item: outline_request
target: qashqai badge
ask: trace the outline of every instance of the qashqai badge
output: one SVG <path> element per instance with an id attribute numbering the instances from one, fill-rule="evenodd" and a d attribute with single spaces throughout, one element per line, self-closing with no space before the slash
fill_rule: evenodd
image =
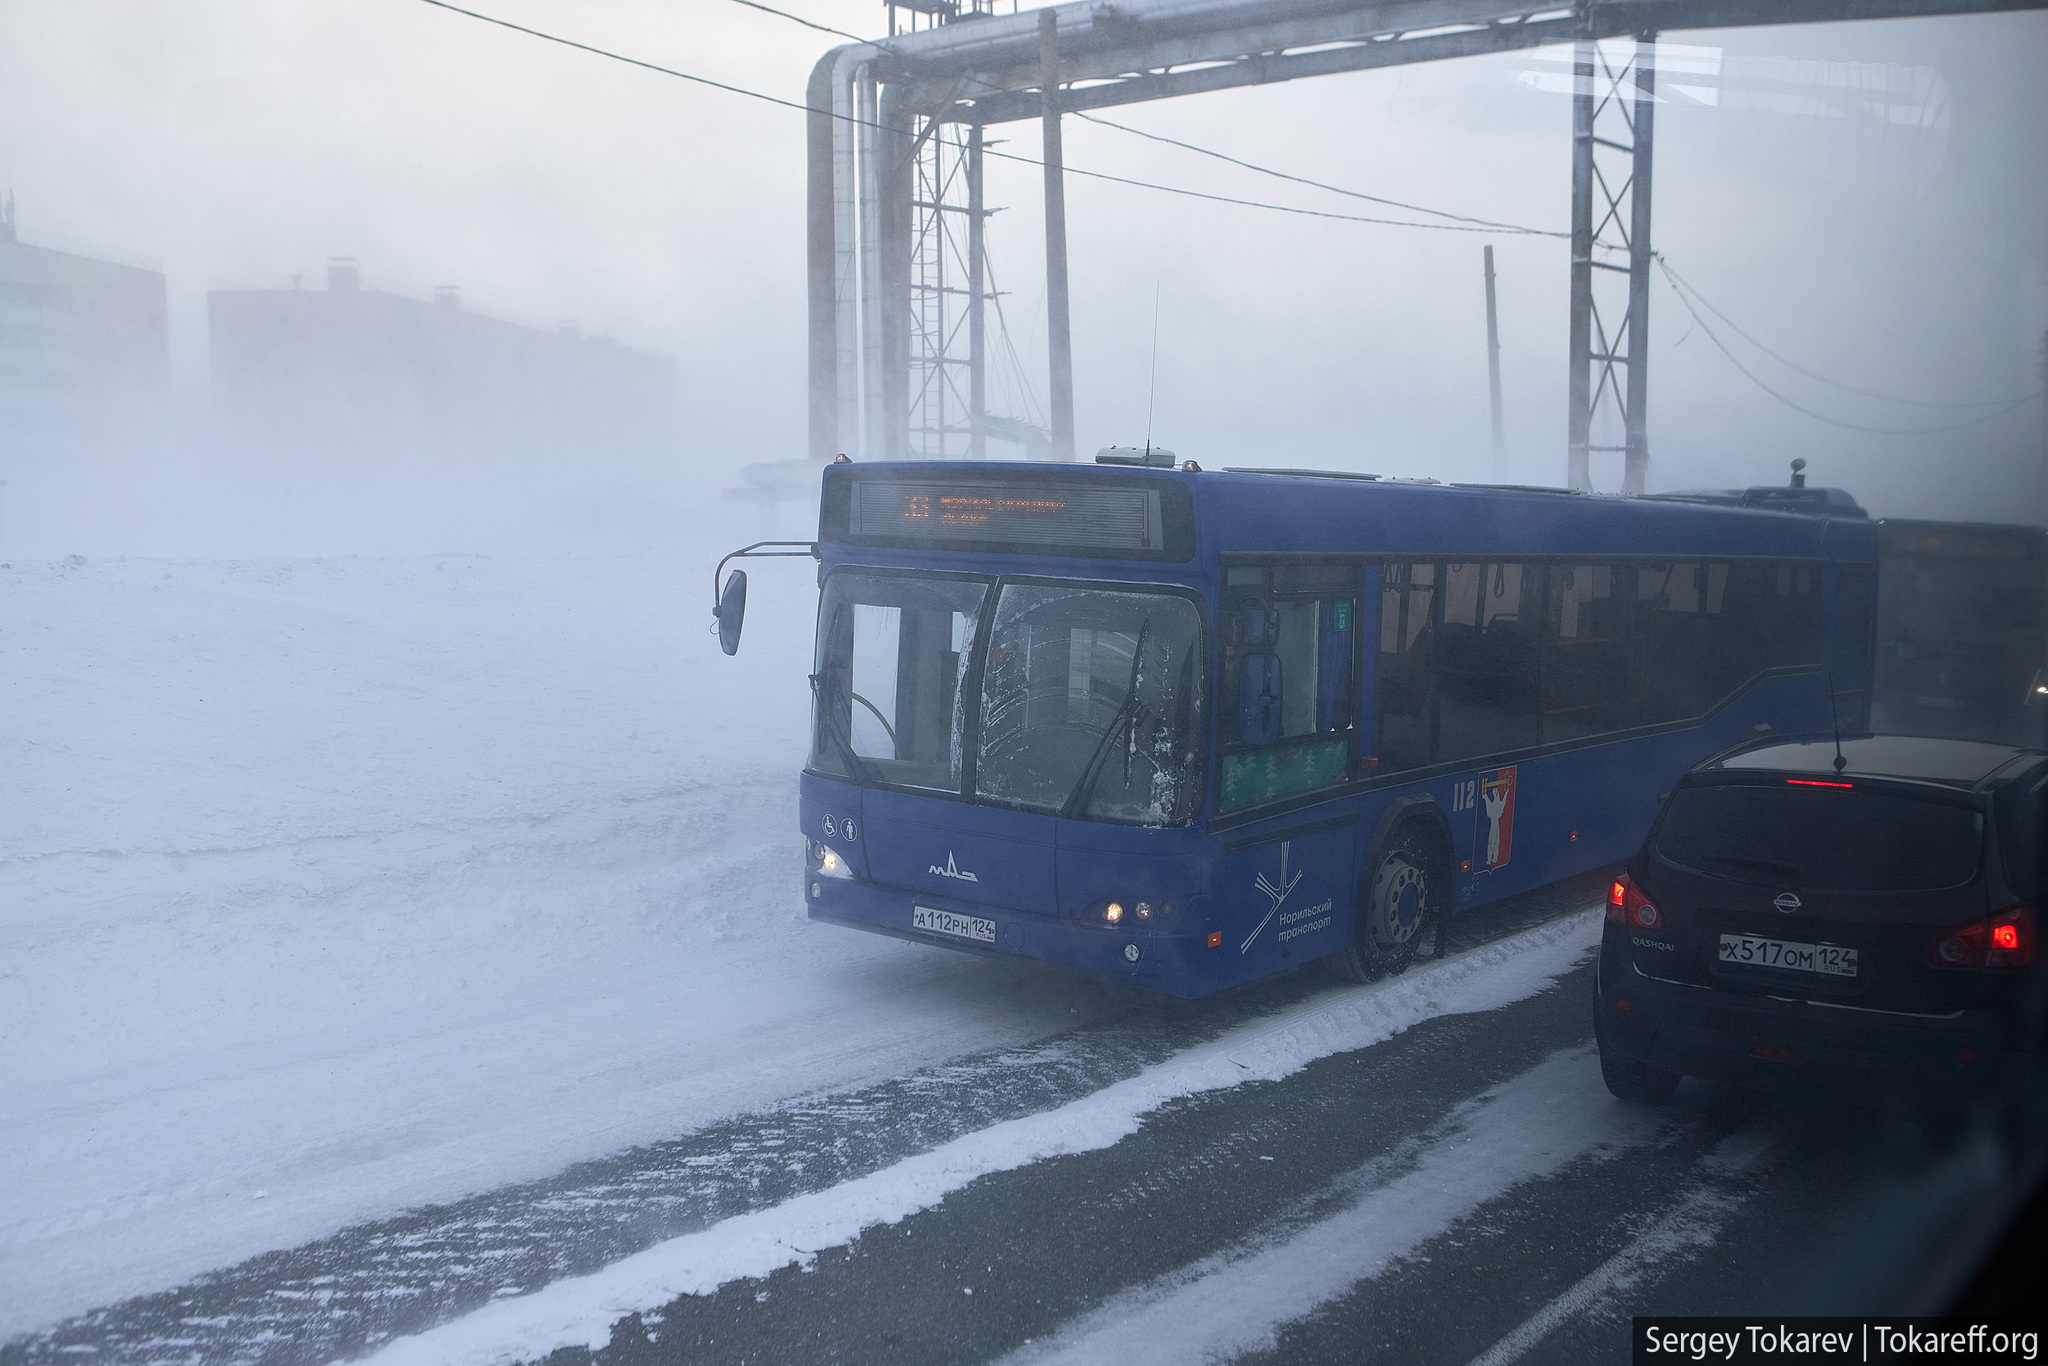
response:
<path id="1" fill-rule="evenodd" d="M 1788 891 L 1781 894 L 1774 899 L 1773 904 L 1780 913 L 1791 913 L 1799 909 L 1802 903 L 1797 895 Z"/>

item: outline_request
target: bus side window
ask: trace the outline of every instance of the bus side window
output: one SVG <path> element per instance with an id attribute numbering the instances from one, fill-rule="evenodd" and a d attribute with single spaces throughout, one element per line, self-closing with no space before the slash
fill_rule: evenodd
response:
<path id="1" fill-rule="evenodd" d="M 1376 748 L 1381 773 L 1404 771 L 1426 765 L 1432 760 L 1434 711 L 1432 677 L 1435 643 L 1436 564 L 1428 562 L 1386 564 L 1381 571 L 1379 641 L 1376 680 L 1378 734 Z"/>
<path id="2" fill-rule="evenodd" d="M 1625 597 L 1616 591 L 1617 581 L 1626 584 L 1628 567 L 1608 564 L 1555 564 L 1548 567 L 1541 675 L 1542 740 L 1547 743 L 1616 731 L 1636 723 L 1630 703 L 1635 643 L 1629 632 Z"/>
<path id="3" fill-rule="evenodd" d="M 1246 603 L 1236 613 L 1240 654 L 1237 668 L 1239 739 L 1245 744 L 1263 746 L 1275 743 L 1285 732 L 1284 665 L 1273 651 L 1280 632 L 1280 614 L 1265 608 L 1262 603 Z"/>
<path id="4" fill-rule="evenodd" d="M 1536 565 L 1473 562 L 1447 564 L 1444 581 L 1444 616 L 1435 679 L 1439 710 L 1437 761 L 1481 757 L 1532 746 L 1540 741 L 1536 636 L 1525 623 L 1524 612 L 1536 618 L 1542 599 L 1542 568 Z"/>
<path id="5" fill-rule="evenodd" d="M 1637 565 L 1636 596 L 1638 630 L 1641 634 L 1644 684 L 1643 720 L 1650 725 L 1703 716 L 1721 696 L 1713 685 L 1714 661 L 1719 649 L 1718 618 L 1708 612 L 1709 588 L 1717 573 L 1724 584 L 1727 566 L 1682 562 L 1645 562 Z"/>

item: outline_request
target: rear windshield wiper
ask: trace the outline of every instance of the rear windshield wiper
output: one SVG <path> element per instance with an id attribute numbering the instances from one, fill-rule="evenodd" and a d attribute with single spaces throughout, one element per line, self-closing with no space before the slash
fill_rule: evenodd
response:
<path id="1" fill-rule="evenodd" d="M 1693 861 L 1741 868 L 1776 874 L 1788 878 L 1797 883 L 1803 875 L 1797 866 L 1775 861 L 1723 855 L 1700 854 L 1692 856 Z"/>

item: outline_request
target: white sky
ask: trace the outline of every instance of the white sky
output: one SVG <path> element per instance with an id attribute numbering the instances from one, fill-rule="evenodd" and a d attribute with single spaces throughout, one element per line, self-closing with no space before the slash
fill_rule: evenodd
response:
<path id="1" fill-rule="evenodd" d="M 175 354 L 185 391 L 203 393 L 205 290 L 320 281 L 328 255 L 361 257 L 367 285 L 416 294 L 459 283 L 467 307 L 541 325 L 567 320 L 679 361 L 690 439 L 656 482 L 804 452 L 803 117 L 397 0 L 0 0 L 0 187 L 15 190 L 23 240 L 156 261 L 170 274 Z M 2048 85 L 2048 14 L 1676 34 L 1761 85 L 1866 78 L 1889 67 L 1945 83 L 1951 103 L 1946 133 L 1783 110 L 1664 106 L 1659 115 L 1655 240 L 1675 266 L 1744 329 L 1796 361 L 1865 389 L 1931 400 L 2013 398 L 2040 388 L 2042 330 L 2048 327 Z M 1142 441 L 1154 291 L 1162 298 L 1155 439 L 1205 463 L 1337 464 L 1392 473 L 1489 476 L 1480 245 L 1497 246 L 1511 478 L 1563 481 L 1567 255 L 1561 242 L 1324 223 L 1073 179 L 1069 185 L 1080 446 Z M 1400 199 L 1550 228 L 1568 221 L 1569 101 L 1517 80 L 1554 62 L 1511 54 L 1130 106 L 1107 116 L 1278 167 Z M 1794 454 L 1881 513 L 2035 519 L 2044 427 L 2038 404 L 1961 433 L 1916 437 L 1857 434 L 1796 414 L 1734 372 L 1659 282 L 1652 300 L 1652 488 L 1779 480 Z M 479 0 L 477 9 L 793 100 L 829 37 L 723 0 Z M 1069 119 L 1068 163 L 1247 197 L 1351 212 L 1367 207 Z M 1036 168 L 991 171 L 992 244 L 1012 331 L 1042 369 L 1043 303 Z M 1752 367 L 1807 406 L 1866 425 L 1933 426 L 1952 415 L 1832 391 L 1745 350 Z M 867 0 L 786 0 L 786 8 L 843 29 L 879 32 L 884 11 Z M 1035 124 L 1001 130 L 1035 156 Z"/>

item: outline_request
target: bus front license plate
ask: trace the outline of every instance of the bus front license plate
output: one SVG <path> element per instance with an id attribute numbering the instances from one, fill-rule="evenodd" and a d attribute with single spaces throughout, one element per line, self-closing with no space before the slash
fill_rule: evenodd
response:
<path id="1" fill-rule="evenodd" d="M 1723 932 L 1719 938 L 1719 960 L 1725 964 L 1752 965 L 1812 972 L 1853 978 L 1858 972 L 1858 952 L 1855 948 L 1784 941 Z"/>
<path id="2" fill-rule="evenodd" d="M 969 916 L 929 907 L 918 905 L 913 907 L 912 924 L 916 929 L 985 944 L 995 945 L 997 937 L 997 926 L 994 920 L 981 917 Z"/>

